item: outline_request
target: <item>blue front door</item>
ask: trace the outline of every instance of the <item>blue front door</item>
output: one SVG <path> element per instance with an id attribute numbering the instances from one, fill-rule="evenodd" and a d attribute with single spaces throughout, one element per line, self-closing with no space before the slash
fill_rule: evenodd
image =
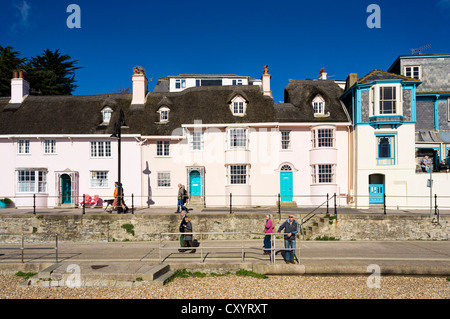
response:
<path id="1" fill-rule="evenodd" d="M 384 201 L 384 184 L 369 184 L 369 203 L 375 203 L 373 204 L 379 203 L 383 203 Z"/>
<path id="2" fill-rule="evenodd" d="M 72 200 L 71 198 L 72 194 L 71 184 L 71 180 L 69 176 L 70 175 L 64 174 L 62 175 L 61 176 L 61 204 L 70 204 Z"/>
<path id="3" fill-rule="evenodd" d="M 292 172 L 290 171 L 281 171 L 280 174 L 280 196 L 281 201 L 292 201 L 293 193 L 293 189 Z"/>
<path id="4" fill-rule="evenodd" d="M 192 171 L 189 175 L 189 196 L 201 196 L 201 176 L 199 172 L 197 171 Z"/>

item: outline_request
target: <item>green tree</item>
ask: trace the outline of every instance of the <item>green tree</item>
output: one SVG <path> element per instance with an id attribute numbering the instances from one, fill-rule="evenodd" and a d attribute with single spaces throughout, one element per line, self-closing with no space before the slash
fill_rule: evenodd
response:
<path id="1" fill-rule="evenodd" d="M 54 52 L 46 48 L 42 54 L 30 59 L 25 68 L 28 74 L 28 78 L 32 94 L 53 95 L 71 95 L 73 91 L 78 85 L 75 84 L 75 70 L 82 68 L 75 66 L 78 62 L 77 60 L 71 60 L 70 55 L 61 54 L 58 49 Z"/>
<path id="2" fill-rule="evenodd" d="M 13 48 L 9 46 L 5 47 L 0 46 L 0 96 L 2 97 L 11 96 L 11 78 L 12 80 L 14 70 L 18 69 L 23 67 L 26 60 L 26 58 L 20 58 L 20 53 L 13 50 Z"/>

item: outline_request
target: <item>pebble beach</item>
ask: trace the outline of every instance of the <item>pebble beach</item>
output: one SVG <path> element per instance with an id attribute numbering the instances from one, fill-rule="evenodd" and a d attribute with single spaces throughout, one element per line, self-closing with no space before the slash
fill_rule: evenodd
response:
<path id="1" fill-rule="evenodd" d="M 176 278 L 162 287 L 145 285 L 136 287 L 75 288 L 59 287 L 50 288 L 34 287 L 18 287 L 25 280 L 12 274 L 0 274 L 0 299 L 450 299 L 450 280 L 446 277 L 390 276 L 381 276 L 378 288 L 368 283 L 368 276 L 270 276 L 266 279 L 238 276 L 234 274 L 218 277 L 190 278 Z"/>

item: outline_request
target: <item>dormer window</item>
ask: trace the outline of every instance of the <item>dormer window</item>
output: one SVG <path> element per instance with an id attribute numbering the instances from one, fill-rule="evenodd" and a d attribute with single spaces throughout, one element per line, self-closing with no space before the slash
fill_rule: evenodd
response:
<path id="1" fill-rule="evenodd" d="M 422 71 L 421 66 L 404 66 L 404 75 L 411 78 L 418 79 L 420 80 Z"/>
<path id="2" fill-rule="evenodd" d="M 168 122 L 169 120 L 169 114 L 170 110 L 167 106 L 163 106 L 159 108 L 158 112 L 160 115 L 160 122 L 163 123 Z"/>
<path id="3" fill-rule="evenodd" d="M 325 114 L 325 101 L 321 95 L 317 95 L 312 102 L 315 116 L 316 115 L 321 115 Z"/>
<path id="4" fill-rule="evenodd" d="M 238 95 L 231 100 L 231 110 L 234 116 L 244 116 L 246 112 L 246 108 L 247 104 L 245 99 L 242 96 Z"/>
<path id="5" fill-rule="evenodd" d="M 110 107 L 106 107 L 101 111 L 102 113 L 103 122 L 102 124 L 108 125 L 111 119 L 112 113 L 113 112 L 111 108 Z"/>

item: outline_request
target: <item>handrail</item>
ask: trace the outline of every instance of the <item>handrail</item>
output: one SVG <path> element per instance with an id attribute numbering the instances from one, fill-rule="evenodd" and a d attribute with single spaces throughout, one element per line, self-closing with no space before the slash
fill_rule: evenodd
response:
<path id="1" fill-rule="evenodd" d="M 336 198 L 336 194 L 335 193 L 332 197 L 328 198 L 328 193 L 327 195 L 327 200 L 315 208 L 301 219 L 301 225 L 305 224 L 307 222 L 317 214 L 313 213 L 320 208 L 326 203 L 327 203 L 327 215 L 328 213 L 328 204 L 331 199 Z"/>
<path id="2" fill-rule="evenodd" d="M 0 233 L 0 236 L 21 236 L 21 248 L 20 246 L 21 254 L 21 262 L 24 263 L 24 257 L 25 245 L 24 236 L 27 235 L 46 235 L 55 236 L 55 248 L 54 246 L 56 258 L 56 263 L 58 263 L 58 239 L 59 233 Z M 35 248 L 30 248 L 30 247 L 26 249 L 37 249 Z"/>
<path id="3" fill-rule="evenodd" d="M 276 248 L 276 233 L 269 233 L 271 234 L 252 232 L 167 232 L 163 233 L 160 233 L 159 252 L 159 262 L 162 263 L 163 261 L 162 254 L 162 250 L 175 250 L 184 249 L 189 250 L 196 249 L 200 250 L 200 259 L 202 264 L 205 260 L 204 255 L 204 249 L 241 249 L 241 259 L 243 263 L 245 260 L 245 249 L 270 250 L 270 258 L 269 262 L 272 264 L 275 264 L 277 250 L 280 251 L 291 251 L 293 250 L 299 253 L 294 255 L 299 261 L 300 253 L 300 245 L 296 245 L 296 248 Z M 200 241 L 203 242 L 203 235 L 240 235 L 240 239 L 241 243 L 240 247 L 238 246 L 207 246 L 201 245 L 198 247 L 183 247 L 179 246 L 175 247 L 162 247 L 163 240 L 163 236 L 170 236 L 173 235 L 196 235 L 200 237 Z M 266 248 L 244 247 L 244 235 L 271 235 L 271 248 Z M 279 235 L 284 237 L 284 233 Z M 298 234 L 295 236 L 298 237 Z M 163 258 L 166 259 L 167 257 Z"/>

